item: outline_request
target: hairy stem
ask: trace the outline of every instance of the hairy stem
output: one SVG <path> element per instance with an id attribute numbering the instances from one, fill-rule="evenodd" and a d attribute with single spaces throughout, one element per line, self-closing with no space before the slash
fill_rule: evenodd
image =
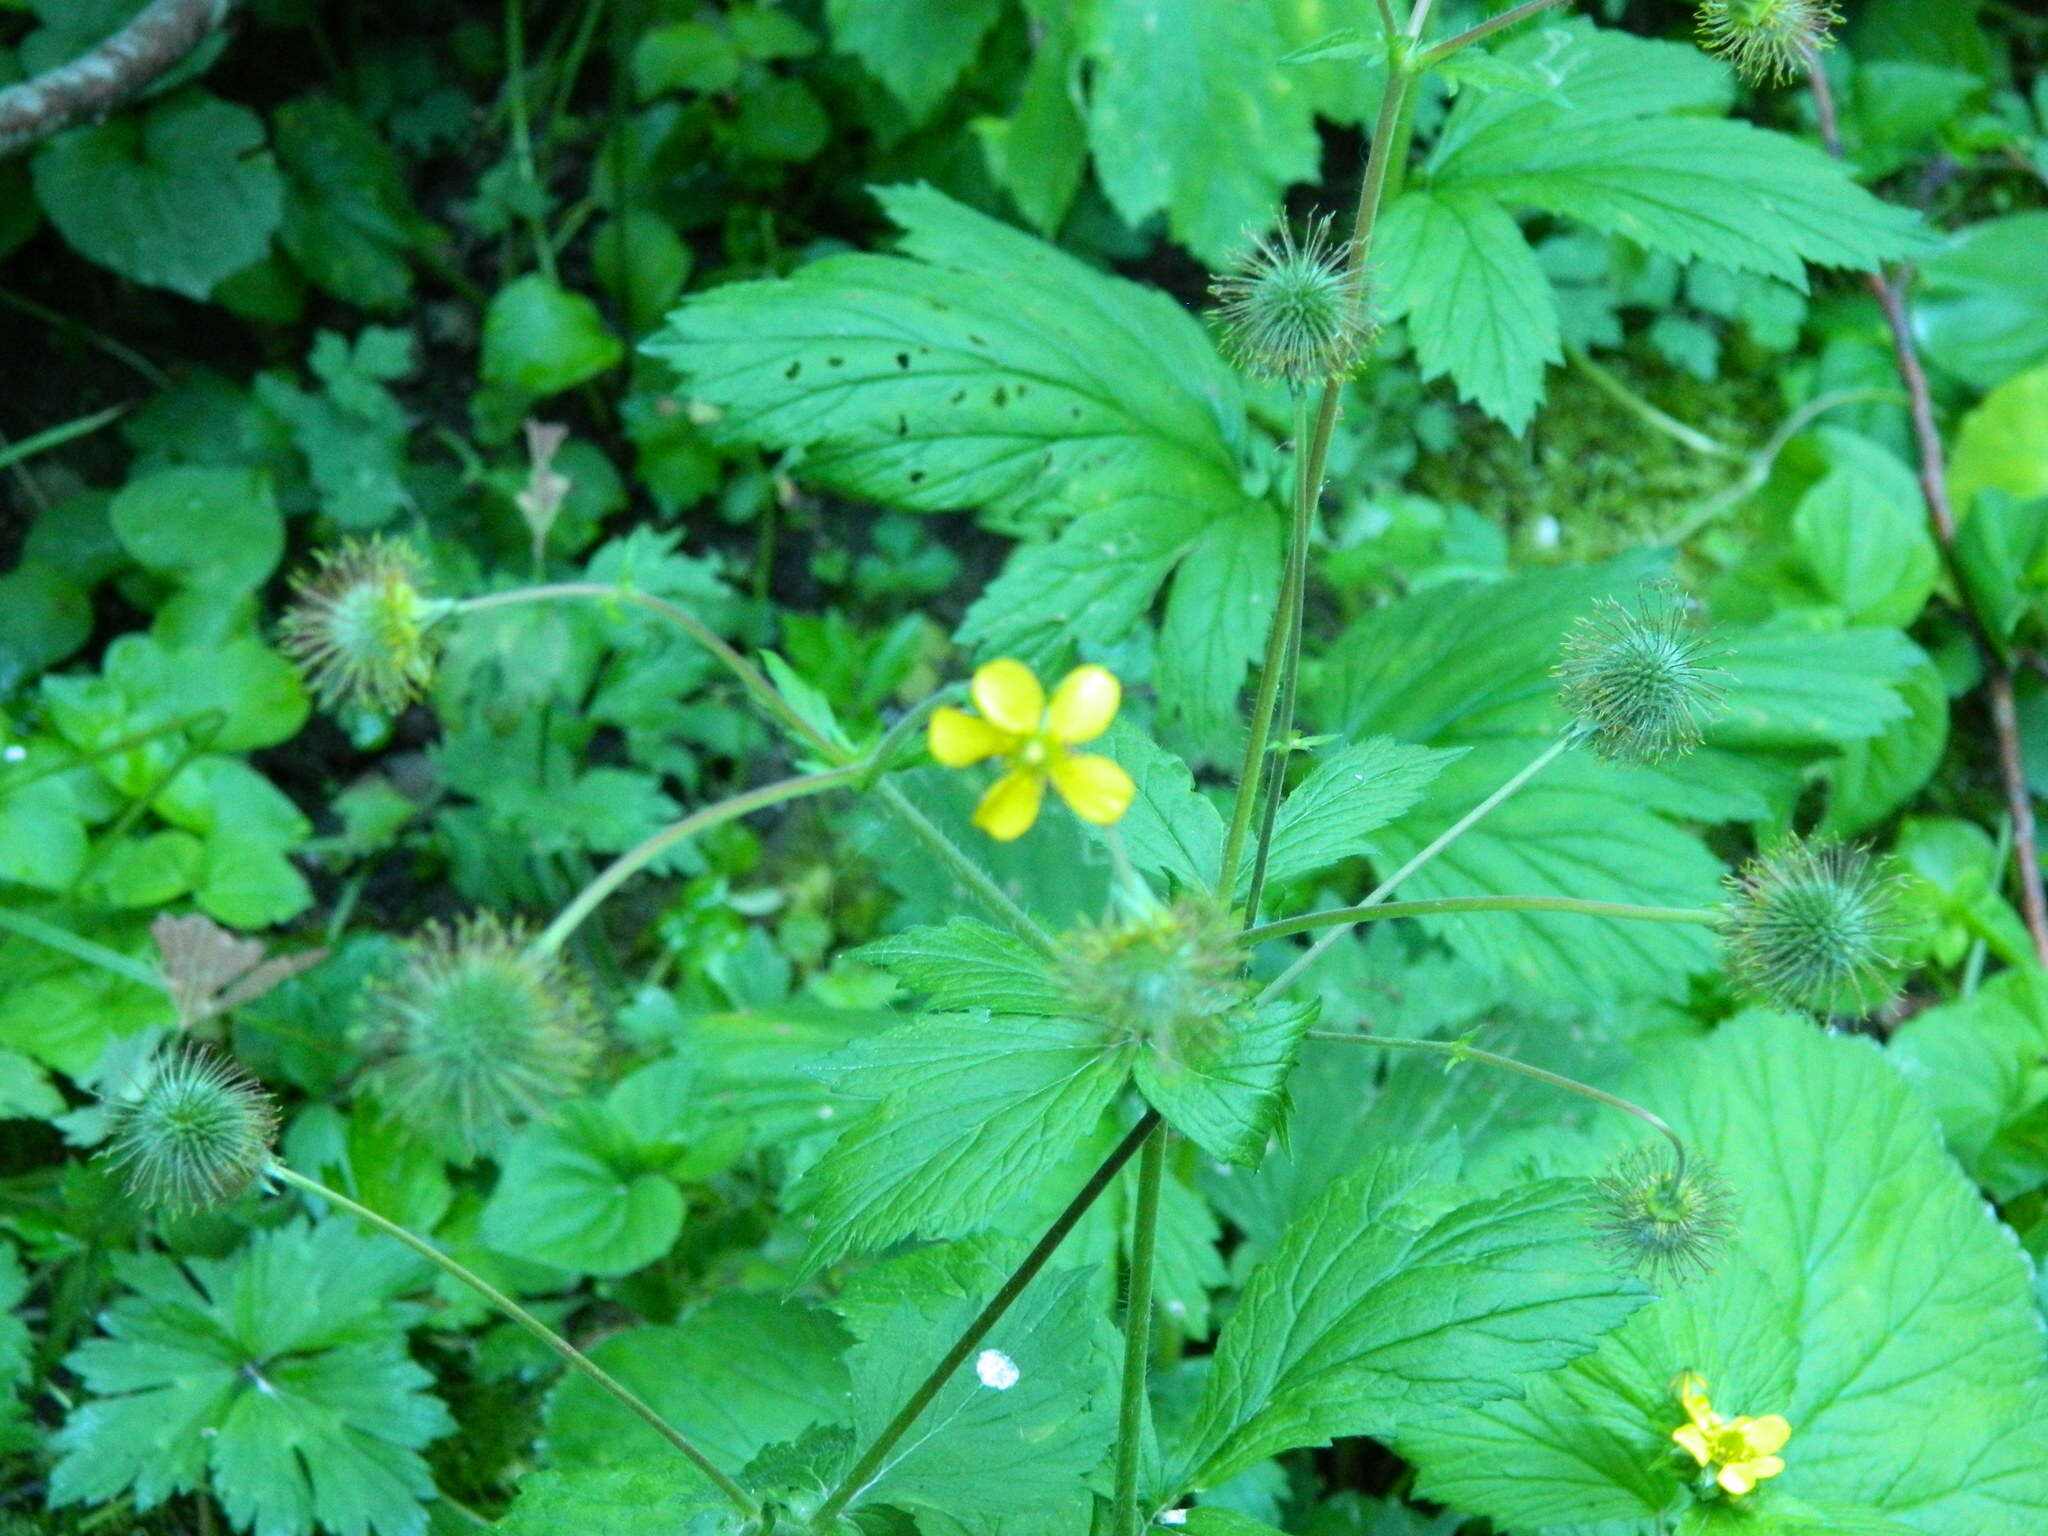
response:
<path id="1" fill-rule="evenodd" d="M 274 1162 L 266 1170 L 267 1176 L 318 1198 L 361 1219 L 396 1240 L 478 1295 L 631 1411 L 683 1455 L 750 1519 L 760 1514 L 757 1502 L 732 1478 L 722 1471 L 687 1437 L 636 1394 L 520 1304 L 462 1264 L 406 1228 L 320 1182 Z"/>
<path id="2" fill-rule="evenodd" d="M 1425 866 L 1573 746 L 1575 738 L 1568 733 L 1559 737 L 1516 773 L 1391 874 L 1358 904 L 1358 910 L 1378 907 L 1413 873 Z M 1276 998 L 1355 925 L 1356 919 L 1332 928 L 1260 992 L 1254 1005 Z"/>
<path id="3" fill-rule="evenodd" d="M 1470 1061 L 1522 1075 L 1547 1085 L 1623 1111 L 1639 1119 L 1666 1138 L 1676 1151 L 1678 1177 L 1683 1178 L 1687 1160 L 1686 1144 L 1666 1121 L 1645 1107 L 1585 1083 L 1509 1057 L 1475 1047 L 1464 1041 L 1447 1041 L 1390 1037 L 1361 1033 L 1310 1030 L 1305 1037 L 1312 1040 L 1434 1054 L 1454 1062 Z"/>
<path id="4" fill-rule="evenodd" d="M 778 781 L 697 810 L 656 833 L 617 858 L 582 889 L 531 944 L 530 953 L 541 955 L 554 953 L 594 910 L 626 881 L 673 848 L 717 826 L 765 808 L 853 783 L 865 770 L 865 764 L 853 764 Z"/>
<path id="5" fill-rule="evenodd" d="M 1048 956 L 1058 951 L 1053 938 L 940 828 L 926 817 L 895 784 L 883 781 L 876 786 L 876 792 L 897 818 L 939 856 L 954 876 L 987 906 Z"/>
<path id="6" fill-rule="evenodd" d="M 883 1468 L 889 1452 L 913 1426 L 936 1395 L 1032 1281 L 1126 1163 L 1162 1122 L 1158 1112 L 1148 1110 L 1090 1177 L 1008 1279 L 953 1344 L 891 1422 L 878 1434 L 852 1469 L 841 1479 L 814 1517 L 814 1524 L 823 1528 L 865 1490 Z"/>
<path id="7" fill-rule="evenodd" d="M 551 283 L 558 279 L 552 240 L 540 209 L 544 199 L 533 148 L 526 87 L 524 0 L 505 0 L 505 37 L 508 97 L 515 166 L 527 192 L 529 226 L 537 264 Z"/>
<path id="8" fill-rule="evenodd" d="M 1124 1356 L 1115 1469 L 1112 1536 L 1141 1536 L 1143 1520 L 1138 1501 L 1142 1440 L 1145 1425 L 1153 1278 L 1166 1141 L 1165 1127 L 1155 1126 L 1144 1141 L 1139 1163 L 1126 1304 Z"/>
<path id="9" fill-rule="evenodd" d="M 1880 269 L 1864 277 L 1884 316 L 1892 338 L 1895 365 L 1909 397 L 1909 411 L 1918 459 L 1917 475 L 1932 531 L 1985 664 L 1992 725 L 2003 789 L 2013 830 L 2013 862 L 2022 913 L 2038 960 L 2048 966 L 2048 897 L 2044 892 L 2035 820 L 2014 703 L 2010 659 L 1976 610 L 1955 558 L 1957 520 L 1948 495 L 1945 455 L 1926 375 L 1920 360 L 1907 307 L 1903 280 L 1895 282 Z M 1829 154 L 1839 160 L 1844 154 L 1832 92 L 1817 52 L 1808 48 L 1806 62 L 1820 132 Z"/>
<path id="10" fill-rule="evenodd" d="M 1565 350 L 1568 361 L 1604 394 L 1649 426 L 1695 452 L 1715 457 L 1732 459 L 1742 457 L 1739 450 L 1664 411 L 1638 393 L 1617 375 L 1594 359 L 1581 347 L 1567 344 Z"/>
<path id="11" fill-rule="evenodd" d="M 1564 0 L 1525 0 L 1522 4 L 1463 31 L 1425 51 L 1416 61 L 1418 69 L 1432 67 L 1462 49 L 1494 33 L 1514 25 L 1527 18 L 1564 2 Z"/>
<path id="12" fill-rule="evenodd" d="M 1714 909 L 1678 908 L 1638 905 L 1556 896 L 1490 895 L 1369 904 L 1320 911 L 1278 921 L 1245 931 L 1241 940 L 1249 945 L 1321 928 L 1402 917 L 1436 916 L 1472 912 L 1538 912 L 1673 924 L 1716 926 L 1722 918 Z"/>

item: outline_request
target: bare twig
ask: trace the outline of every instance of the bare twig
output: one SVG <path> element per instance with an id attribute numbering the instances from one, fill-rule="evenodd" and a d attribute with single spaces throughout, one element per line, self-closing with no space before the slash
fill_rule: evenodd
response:
<path id="1" fill-rule="evenodd" d="M 182 61 L 225 21 L 236 0 L 153 0 L 125 26 L 77 59 L 0 91 L 0 157 L 10 155 L 77 123 L 98 119 L 126 102 Z"/>
<path id="2" fill-rule="evenodd" d="M 1896 368 L 1907 390 L 1918 461 L 1917 471 L 1932 534 L 1955 581 L 1959 603 L 1983 657 L 2001 779 L 2013 831 L 2012 848 L 2022 912 L 2038 959 L 2048 966 L 2048 899 L 2044 894 L 2035 823 L 2016 714 L 2010 664 L 1971 605 L 1968 585 L 1961 580 L 1955 562 L 1956 518 L 1948 496 L 1945 454 L 1935 417 L 1929 386 L 1913 337 L 1902 275 L 1896 281 L 1880 269 L 1864 275 L 1891 331 Z M 1829 154 L 1843 159 L 1839 122 L 1831 89 L 1817 55 L 1809 50 L 1807 64 L 1819 130 Z"/>

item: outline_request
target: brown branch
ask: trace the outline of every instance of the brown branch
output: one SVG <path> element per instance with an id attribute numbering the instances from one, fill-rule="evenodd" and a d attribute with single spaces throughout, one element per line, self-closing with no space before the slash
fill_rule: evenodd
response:
<path id="1" fill-rule="evenodd" d="M 0 91 L 0 157 L 8 156 L 77 123 L 101 118 L 135 96 L 182 61 L 225 21 L 236 0 L 152 0 L 129 23 L 79 58 Z"/>
<path id="2" fill-rule="evenodd" d="M 1879 269 L 1864 276 L 1884 315 L 1892 338 L 1896 368 L 1907 390 L 1918 461 L 1917 474 L 1932 534 L 1955 584 L 1962 611 L 1983 658 L 2003 791 L 2013 831 L 2013 855 L 2022 911 L 2038 960 L 2048 967 L 2048 898 L 2044 893 L 2035 820 L 2018 727 L 2010 663 L 1972 606 L 1969 586 L 1961 580 L 1955 554 L 1957 523 L 1948 493 L 1945 457 L 1927 379 L 1912 333 L 1902 277 L 1897 283 Z M 1816 53 L 1808 50 L 1807 65 L 1820 133 L 1828 153 L 1838 160 L 1845 157 L 1831 88 Z"/>

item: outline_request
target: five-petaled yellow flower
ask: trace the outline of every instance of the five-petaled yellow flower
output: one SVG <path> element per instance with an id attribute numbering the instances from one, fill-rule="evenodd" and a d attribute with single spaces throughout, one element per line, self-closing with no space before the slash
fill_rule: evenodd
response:
<path id="1" fill-rule="evenodd" d="M 1761 1481 L 1784 1471 L 1785 1463 L 1776 1453 L 1786 1444 L 1792 1431 L 1789 1422 L 1780 1415 L 1724 1417 L 1713 1410 L 1703 1377 L 1688 1371 L 1674 1385 L 1689 1421 L 1672 1432 L 1671 1438 L 1703 1468 L 1716 1466 L 1715 1482 L 1732 1497 L 1747 1494 Z"/>
<path id="2" fill-rule="evenodd" d="M 1103 667 L 1085 664 L 1066 675 L 1049 700 L 1031 668 L 1013 659 L 996 659 L 977 669 L 970 689 L 979 716 L 947 707 L 936 711 L 929 725 L 929 748 L 935 760 L 948 767 L 963 767 L 1000 756 L 1009 768 L 984 794 L 973 816 L 974 824 L 999 841 L 1015 840 L 1031 827 L 1039 812 L 1048 779 L 1080 818 L 1103 826 L 1116 822 L 1130 806 L 1136 790 L 1128 772 L 1107 757 L 1069 750 L 1103 735 L 1113 721 L 1121 700 L 1121 683 Z"/>

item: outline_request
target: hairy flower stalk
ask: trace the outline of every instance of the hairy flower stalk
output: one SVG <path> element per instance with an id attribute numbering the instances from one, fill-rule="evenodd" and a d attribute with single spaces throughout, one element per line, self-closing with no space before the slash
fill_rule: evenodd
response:
<path id="1" fill-rule="evenodd" d="M 1830 29 L 1841 22 L 1841 14 L 1826 0 L 1706 0 L 1697 13 L 1697 31 L 1703 47 L 1724 57 L 1743 77 L 1759 83 L 1781 83 L 1799 74 L 1812 54 L 1831 46 Z"/>
<path id="2" fill-rule="evenodd" d="M 375 1044 L 384 1057 L 365 1074 L 364 1087 L 393 1117 L 430 1133 L 471 1157 L 523 1119 L 540 1114 L 554 1101 L 574 1091 L 595 1053 L 594 1011 L 587 995 L 558 956 L 533 953 L 517 931 L 486 915 L 462 920 L 451 927 L 432 923 L 416 943 L 407 966 L 375 1000 Z"/>
<path id="3" fill-rule="evenodd" d="M 1721 704 L 1718 673 L 1707 664 L 1709 647 L 1689 625 L 1675 589 L 1659 586 L 1646 593 L 1637 612 L 1605 598 L 1567 634 L 1557 672 L 1560 703 L 1573 718 L 1584 740 L 1601 758 L 1633 764 L 1654 764 L 1688 752 L 1701 742 L 1705 726 Z"/>
<path id="4" fill-rule="evenodd" d="M 1746 864 L 1728 883 L 1730 895 L 1721 927 L 1731 975 L 1741 987 L 1784 1008 L 1821 1014 L 1866 1014 L 1889 1000 L 1897 988 L 1904 922 L 1898 907 L 1896 881 L 1863 849 L 1823 840 L 1794 839 Z"/>
<path id="5" fill-rule="evenodd" d="M 338 551 L 318 554 L 315 571 L 294 581 L 294 601 L 282 624 L 282 646 L 303 671 L 315 695 L 330 708 L 349 701 L 391 714 L 424 695 L 440 651 L 432 625 L 453 606 L 424 596 L 420 560 L 408 545 L 392 539 L 345 542 Z"/>
<path id="6" fill-rule="evenodd" d="M 267 1164 L 277 1121 L 274 1105 L 263 1089 L 229 1060 L 201 1046 L 183 1042 L 156 1055 L 111 1107 L 112 1128 L 106 1151 L 110 1162 L 123 1172 L 129 1193 L 145 1204 L 174 1213 L 211 1207 L 233 1200 L 255 1183 Z"/>

